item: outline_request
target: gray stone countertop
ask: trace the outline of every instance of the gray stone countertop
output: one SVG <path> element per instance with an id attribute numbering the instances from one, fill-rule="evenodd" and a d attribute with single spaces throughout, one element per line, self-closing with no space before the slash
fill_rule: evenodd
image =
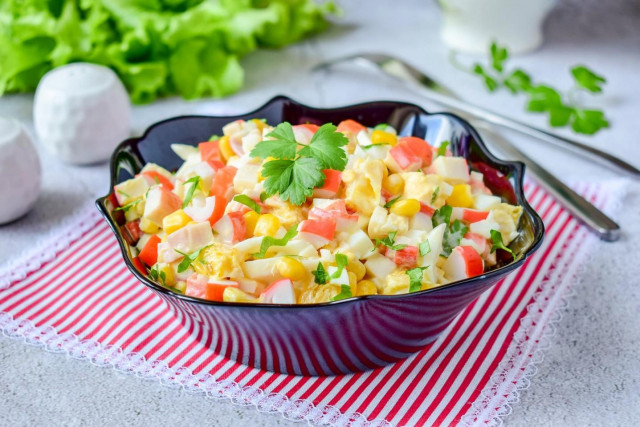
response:
<path id="1" fill-rule="evenodd" d="M 555 326 L 556 331 L 528 391 L 522 391 L 520 401 L 504 420 L 507 425 L 640 425 L 640 257 L 637 245 L 640 234 L 640 185 L 633 181 L 617 218 L 625 234 L 618 243 L 600 243 L 577 277 L 568 307 L 560 310 L 564 319 Z M 489 96 L 476 77 L 458 71 L 449 63 L 447 50 L 437 37 L 440 15 L 433 1 L 397 1 L 392 8 L 388 2 L 342 1 L 346 17 L 330 31 L 284 50 L 255 52 L 243 60 L 247 75 L 245 88 L 238 94 L 225 99 L 188 102 L 172 98 L 133 108 L 133 134 L 139 134 L 149 125 L 164 118 L 187 113 L 210 114 L 249 111 L 277 94 L 284 94 L 314 106 L 333 106 L 377 99 L 407 100 L 435 111 L 439 109 L 396 82 L 372 73 L 346 66 L 311 76 L 308 71 L 312 65 L 324 59 L 359 51 L 392 52 L 407 59 L 453 88 L 467 100 L 543 127 L 544 118 L 523 112 L 523 99 L 504 93 Z M 192 395 L 55 354 L 0 336 L 0 425 L 193 425 L 197 424 L 270 426 L 293 424 L 276 416 L 261 414 L 254 409 Z M 599 101 L 611 119 L 611 128 L 584 142 L 608 151 L 640 167 L 640 144 L 637 137 L 640 106 L 640 4 L 632 0 L 613 0 L 606 2 L 572 0 L 559 2 L 545 27 L 546 41 L 540 50 L 513 59 L 512 63 L 528 70 L 538 79 L 562 87 L 569 86 L 569 65 L 587 63 L 608 78 L 605 94 Z M 83 167 L 64 165 L 38 146 L 43 166 L 43 189 L 36 208 L 21 220 L 0 228 L 0 258 L 4 262 L 19 255 L 84 204 L 107 191 L 108 173 L 106 164 Z M 509 135 L 515 143 L 565 180 L 604 180 L 618 177 L 617 173 L 594 165 L 561 150 Z M 0 98 L 0 115 L 20 119 L 32 130 L 32 95 L 11 95 Z"/>

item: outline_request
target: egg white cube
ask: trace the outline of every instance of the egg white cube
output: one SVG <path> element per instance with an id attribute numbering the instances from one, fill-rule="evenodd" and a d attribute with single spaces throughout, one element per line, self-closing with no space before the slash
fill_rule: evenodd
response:
<path id="1" fill-rule="evenodd" d="M 451 182 L 456 183 L 465 183 L 469 181 L 469 171 L 466 159 L 459 157 L 454 157 L 438 156 L 433 162 L 431 166 L 434 172 Z"/>

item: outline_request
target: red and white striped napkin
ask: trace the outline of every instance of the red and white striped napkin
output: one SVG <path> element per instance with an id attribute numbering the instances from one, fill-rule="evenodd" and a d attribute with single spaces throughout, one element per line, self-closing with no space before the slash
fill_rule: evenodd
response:
<path id="1" fill-rule="evenodd" d="M 533 184 L 526 187 L 527 197 L 546 222 L 547 232 L 543 245 L 525 265 L 485 293 L 464 311 L 436 341 L 409 359 L 378 370 L 336 377 L 295 377 L 257 370 L 228 360 L 209 350 L 207 342 L 200 342 L 183 329 L 161 300 L 134 278 L 126 268 L 112 232 L 93 207 L 88 208 L 34 252 L 0 271 L 0 327 L 6 335 L 19 338 L 101 365 L 205 393 L 210 397 L 227 398 L 240 405 L 254 405 L 260 411 L 280 413 L 289 419 L 306 420 L 313 423 L 361 426 L 403 425 L 495 424 L 505 412 L 526 380 L 548 326 L 552 322 L 577 269 L 597 240 L 545 192 Z M 624 183 L 578 185 L 578 190 L 593 202 L 609 211 L 618 204 Z"/>

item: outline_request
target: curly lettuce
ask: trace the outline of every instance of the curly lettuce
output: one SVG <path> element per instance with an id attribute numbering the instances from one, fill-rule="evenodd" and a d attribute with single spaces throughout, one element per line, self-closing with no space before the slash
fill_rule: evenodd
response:
<path id="1" fill-rule="evenodd" d="M 333 3 L 317 4 L 311 0 L 5 0 L 0 3 L 0 93 L 33 91 L 44 74 L 55 67 L 81 61 L 101 64 L 112 68 L 119 76 L 129 91 L 132 101 L 136 103 L 150 102 L 160 96 L 178 94 L 187 100 L 205 96 L 222 97 L 238 91 L 242 87 L 244 74 L 240 61 L 241 57 L 260 47 L 279 48 L 325 29 L 328 25 L 326 16 L 337 11 Z"/>

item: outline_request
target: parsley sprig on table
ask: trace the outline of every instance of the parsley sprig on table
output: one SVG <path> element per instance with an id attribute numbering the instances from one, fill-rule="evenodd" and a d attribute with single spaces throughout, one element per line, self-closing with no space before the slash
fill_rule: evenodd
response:
<path id="1" fill-rule="evenodd" d="M 568 91 L 564 93 L 548 85 L 534 83 L 532 77 L 525 71 L 519 68 L 512 70 L 507 70 L 505 64 L 509 56 L 508 50 L 494 42 L 490 48 L 489 65 L 485 66 L 476 62 L 469 71 L 481 76 L 488 90 L 493 93 L 500 88 L 504 87 L 514 94 L 522 93 L 529 97 L 526 106 L 527 111 L 548 114 L 550 125 L 554 127 L 570 126 L 577 133 L 592 135 L 604 128 L 609 127 L 609 123 L 603 111 L 585 107 L 577 100 L 579 92 L 588 92 L 594 94 L 602 92 L 602 86 L 607 80 L 582 64 L 570 68 L 574 81 L 574 86 Z"/>
<path id="2" fill-rule="evenodd" d="M 264 185 L 267 196 L 279 194 L 280 199 L 284 201 L 288 200 L 295 205 L 300 205 L 312 194 L 315 187 L 322 186 L 326 177 L 322 171 L 324 169 L 344 170 L 347 162 L 346 152 L 342 147 L 348 144 L 348 139 L 331 124 L 326 124 L 320 127 L 314 135 L 308 145 L 297 142 L 290 123 L 285 122 L 278 125 L 272 132 L 267 135 L 270 139 L 264 140 L 257 144 L 251 152 L 250 156 L 264 159 L 274 158 L 263 165 L 262 176 L 266 178 Z"/>

